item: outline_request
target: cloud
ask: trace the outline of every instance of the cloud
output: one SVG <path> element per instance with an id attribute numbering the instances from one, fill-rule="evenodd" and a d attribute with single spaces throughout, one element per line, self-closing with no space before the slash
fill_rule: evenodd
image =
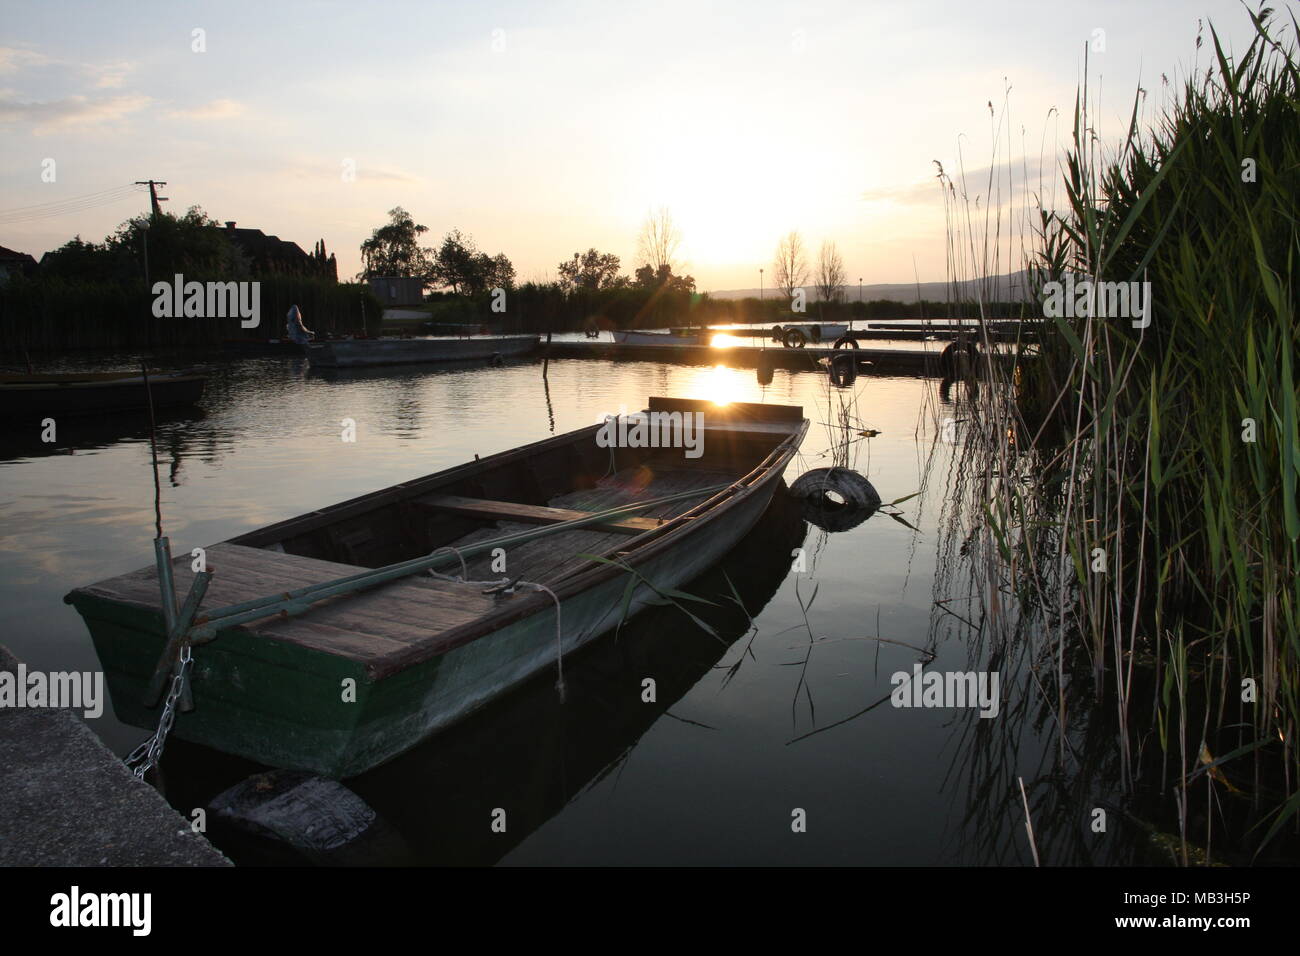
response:
<path id="1" fill-rule="evenodd" d="M 126 61 L 98 66 L 88 66 L 84 69 L 94 78 L 94 86 L 99 89 L 116 89 L 122 86 L 126 78 L 135 69 L 135 65 Z"/>
<path id="2" fill-rule="evenodd" d="M 899 186 L 880 187 L 864 191 L 860 196 L 864 202 L 883 202 L 899 205 L 915 205 L 926 204 L 941 200 L 940 188 L 935 178 L 932 177 L 926 180 Z"/>
<path id="3" fill-rule="evenodd" d="M 395 168 L 381 168 L 371 165 L 366 160 L 341 159 L 337 165 L 313 163 L 288 163 L 283 167 L 287 173 L 299 179 L 315 179 L 323 177 L 339 180 L 344 169 L 343 162 L 355 163 L 350 168 L 354 173 L 356 183 L 394 183 L 406 185 L 421 185 L 425 180 Z"/>
<path id="4" fill-rule="evenodd" d="M 11 96 L 0 97 L 0 123 L 26 123 L 39 133 L 55 128 L 91 125 L 119 120 L 146 107 L 151 101 L 149 97 L 138 94 L 126 94 L 117 96 L 95 98 L 76 95 L 57 100 L 22 102 Z"/>
<path id="5" fill-rule="evenodd" d="M 1031 194 L 1037 191 L 1041 183 L 1045 189 L 1051 187 L 1055 172 L 1051 167 L 1043 171 L 1037 158 L 1027 158 L 994 167 L 987 166 L 966 170 L 964 174 L 958 169 L 944 166 L 945 173 L 952 179 L 959 199 L 964 189 L 973 203 L 975 197 L 1000 199 L 1003 204 L 1023 198 L 1027 190 Z M 941 203 L 947 187 L 945 182 L 942 192 L 936 175 L 939 168 L 931 166 L 932 175 L 924 179 L 898 186 L 879 187 L 862 192 L 859 197 L 865 202 L 881 202 L 896 205 L 914 206 Z"/>
<path id="6" fill-rule="evenodd" d="M 414 184 L 420 182 L 418 178 L 397 170 L 386 170 L 363 166 L 358 166 L 357 175 L 359 180 L 369 180 L 383 182 L 393 182 L 407 184 Z"/>
<path id="7" fill-rule="evenodd" d="M 245 105 L 230 99 L 216 99 L 204 104 L 188 108 L 171 110 L 168 114 L 169 118 L 181 120 L 215 120 L 235 118 L 243 114 L 245 110 Z"/>
<path id="8" fill-rule="evenodd" d="M 33 50 L 11 47 L 0 47 L 0 73 L 10 73 L 31 67 L 47 65 L 55 61 L 46 55 Z"/>
<path id="9" fill-rule="evenodd" d="M 38 99 L 31 96 L 35 76 L 14 85 L 27 87 L 25 93 L 9 88 L 0 91 L 0 122 L 30 124 L 35 132 L 42 133 L 54 128 L 93 124 L 117 120 L 146 107 L 152 99 L 141 94 L 120 94 L 116 95 L 71 93 L 56 99 Z M 49 67 L 54 73 L 41 79 L 38 86 L 41 91 L 50 91 L 52 83 L 77 89 L 86 87 L 88 78 L 91 90 L 114 90 L 122 87 L 135 66 L 126 60 L 100 64 L 76 62 L 22 47 L 0 47 L 0 75 L 18 75 Z"/>

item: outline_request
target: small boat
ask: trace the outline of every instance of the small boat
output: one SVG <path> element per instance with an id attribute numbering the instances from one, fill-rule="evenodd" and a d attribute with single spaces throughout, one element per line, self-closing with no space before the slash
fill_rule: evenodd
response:
<path id="1" fill-rule="evenodd" d="M 613 334 L 615 342 L 628 345 L 649 346 L 692 346 L 707 345 L 712 335 L 696 334 L 688 334 L 673 332 L 646 332 L 630 330 L 615 330 Z"/>
<path id="2" fill-rule="evenodd" d="M 194 570 L 191 554 L 74 590 L 64 599 L 82 614 L 103 664 L 117 717 L 148 729 L 160 720 L 156 703 L 184 638 L 193 646 L 192 711 L 177 714 L 173 731 L 182 738 L 273 766 L 344 778 L 381 764 L 612 629 L 650 603 L 660 602 L 716 564 L 761 518 L 810 425 L 800 407 L 651 398 L 646 412 L 596 424 L 295 517 L 205 548 L 206 569 Z M 696 444 L 672 448 L 648 435 L 684 434 L 687 419 L 699 426 Z M 171 578 L 185 604 L 165 610 L 161 596 Z"/>
<path id="3" fill-rule="evenodd" d="M 138 372 L 90 372 L 43 374 L 0 374 L 0 419 L 30 419 L 68 415 L 90 415 L 148 408 L 151 400 L 154 407 L 193 404 L 199 401 L 204 391 L 206 377 L 193 371 L 167 373 L 149 373 L 147 391 L 143 375 Z"/>
<path id="4" fill-rule="evenodd" d="M 841 323 L 806 323 L 802 324 L 788 324 L 781 326 L 783 337 L 788 336 L 790 332 L 797 331 L 802 334 L 805 340 L 815 343 L 833 342 L 849 333 L 849 326 Z"/>
<path id="5" fill-rule="evenodd" d="M 520 335 L 516 336 L 487 336 L 467 338 L 390 338 L 333 340 L 308 343 L 304 348 L 312 363 L 322 367 L 347 367 L 425 363 L 447 361 L 490 360 L 525 354 L 536 349 L 540 343 L 540 335 Z"/>

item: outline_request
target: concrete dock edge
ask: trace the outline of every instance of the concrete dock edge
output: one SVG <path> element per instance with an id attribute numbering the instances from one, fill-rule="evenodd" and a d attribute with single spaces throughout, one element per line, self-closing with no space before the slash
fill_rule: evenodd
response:
<path id="1" fill-rule="evenodd" d="M 64 709 L 0 707 L 0 866 L 230 866 L 230 861 L 214 847 L 152 787 L 136 779 L 117 756 L 107 748 L 76 713 Z M 0 644 L 0 672 L 16 673 L 18 661 Z"/>

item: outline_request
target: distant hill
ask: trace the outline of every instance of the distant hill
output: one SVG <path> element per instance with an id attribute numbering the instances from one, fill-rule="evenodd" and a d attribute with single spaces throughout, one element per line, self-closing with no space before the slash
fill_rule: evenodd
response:
<path id="1" fill-rule="evenodd" d="M 929 301 L 944 301 L 950 293 L 950 286 L 944 282 L 869 284 L 861 286 L 861 293 L 863 301 L 880 300 L 891 300 L 906 303 L 914 303 L 921 299 Z M 994 291 L 990 298 L 995 301 L 1020 301 L 1028 297 L 1025 291 L 1027 287 L 1026 273 L 1022 270 L 1012 273 L 995 277 L 990 280 Z M 759 288 L 709 291 L 708 295 L 717 299 L 732 300 L 760 296 Z M 849 284 L 844 287 L 846 302 L 856 302 L 859 297 L 859 287 L 855 284 Z M 973 297 L 974 282 L 958 283 L 960 297 Z M 771 298 L 777 293 L 770 285 L 763 290 L 764 297 Z M 805 285 L 811 293 L 814 285 L 810 282 Z"/>

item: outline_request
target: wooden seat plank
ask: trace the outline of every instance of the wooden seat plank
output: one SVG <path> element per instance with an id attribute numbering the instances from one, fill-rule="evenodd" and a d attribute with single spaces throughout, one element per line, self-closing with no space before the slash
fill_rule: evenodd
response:
<path id="1" fill-rule="evenodd" d="M 442 494 L 425 496 L 412 502 L 423 507 L 497 521 L 513 521 L 528 524 L 550 524 L 590 517 L 592 512 Z M 663 522 L 642 517 L 629 517 L 598 524 L 591 527 L 627 534 L 639 534 L 657 528 Z"/>

